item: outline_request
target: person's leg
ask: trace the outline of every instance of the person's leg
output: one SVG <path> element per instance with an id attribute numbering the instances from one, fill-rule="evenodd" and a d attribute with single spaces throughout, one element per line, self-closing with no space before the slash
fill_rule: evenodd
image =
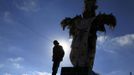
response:
<path id="1" fill-rule="evenodd" d="M 52 73 L 52 75 L 56 75 L 55 70 L 56 63 L 54 62 L 53 61 Z"/>
<path id="2" fill-rule="evenodd" d="M 53 65 L 52 71 L 53 69 L 52 75 L 56 75 L 56 73 L 57 73 L 60 62 L 54 62 Z"/>

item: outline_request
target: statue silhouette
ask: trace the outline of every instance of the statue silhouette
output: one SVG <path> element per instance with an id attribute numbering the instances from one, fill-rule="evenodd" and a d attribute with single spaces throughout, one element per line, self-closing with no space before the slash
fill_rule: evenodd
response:
<path id="1" fill-rule="evenodd" d="M 54 44 L 53 51 L 52 61 L 53 61 L 52 74 L 52 75 L 56 75 L 57 71 L 61 61 L 63 60 L 64 55 L 64 51 L 61 45 L 58 44 L 60 43 L 56 40 L 54 40 L 53 43 Z"/>
<path id="2" fill-rule="evenodd" d="M 102 13 L 96 14 L 96 12 L 95 12 L 98 7 L 96 4 L 96 0 L 84 0 L 84 5 L 85 5 L 83 13 L 79 15 L 77 15 L 74 17 L 73 18 L 67 17 L 61 21 L 61 25 L 65 31 L 65 28 L 69 29 L 69 33 L 73 40 L 72 39 L 71 50 L 70 57 L 71 63 L 72 63 L 74 67 L 88 67 L 90 71 L 91 70 L 92 70 L 94 62 L 96 50 L 97 31 L 104 32 L 106 32 L 105 25 L 106 25 L 112 28 L 113 29 L 116 25 L 116 19 L 114 15 L 110 14 L 104 14 L 106 13 L 100 14 Z"/>

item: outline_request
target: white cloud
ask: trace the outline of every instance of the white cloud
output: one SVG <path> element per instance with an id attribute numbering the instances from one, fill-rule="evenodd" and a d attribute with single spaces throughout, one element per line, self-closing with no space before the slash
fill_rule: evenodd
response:
<path id="1" fill-rule="evenodd" d="M 4 73 L 6 74 L 2 74 L 5 75 L 13 75 L 9 73 Z"/>
<path id="2" fill-rule="evenodd" d="M 113 41 L 121 46 L 129 45 L 133 45 L 134 47 L 134 34 L 127 34 L 127 35 L 119 37 L 113 39 Z"/>
<path id="3" fill-rule="evenodd" d="M 113 54 L 114 52 L 114 54 L 118 52 L 120 49 L 120 51 L 126 48 L 134 48 L 134 34 L 127 34 L 125 35 L 116 37 L 104 36 L 99 36 L 97 40 L 97 46 L 96 46 L 98 50 L 102 50 L 106 52 L 111 53 Z"/>
<path id="4" fill-rule="evenodd" d="M 21 57 L 16 57 L 18 58 L 9 58 L 8 60 L 11 62 L 19 62 L 25 60 Z"/>
<path id="5" fill-rule="evenodd" d="M 32 75 L 52 75 L 50 73 L 44 72 L 37 72 L 39 71 L 36 72 Z"/>
<path id="6" fill-rule="evenodd" d="M 23 74 L 21 75 L 30 75 L 25 73 Z"/>
<path id="7" fill-rule="evenodd" d="M 124 71 L 120 70 L 116 70 L 118 71 L 112 71 L 106 74 L 103 75 L 129 75 L 129 72 Z"/>
<path id="8" fill-rule="evenodd" d="M 13 21 L 11 17 L 11 12 L 7 11 L 5 11 L 3 15 L 3 17 L 4 21 L 8 23 L 12 23 Z"/>
<path id="9" fill-rule="evenodd" d="M 113 71 L 107 74 L 108 75 L 120 75 L 120 72 L 122 71 Z"/>
<path id="10" fill-rule="evenodd" d="M 113 54 L 116 54 L 116 51 L 113 49 L 104 49 L 103 51 Z"/>
<path id="11" fill-rule="evenodd" d="M 39 10 L 39 7 L 38 0 L 19 0 L 15 2 L 16 7 L 21 10 L 28 12 L 30 11 L 34 11 L 34 12 Z"/>
<path id="12" fill-rule="evenodd" d="M 13 66 L 18 69 L 20 69 L 24 67 L 22 66 L 18 63 L 13 63 Z"/>
<path id="13" fill-rule="evenodd" d="M 4 64 L 0 64 L 0 68 L 3 68 L 4 66 Z"/>
<path id="14" fill-rule="evenodd" d="M 5 13 L 4 11 L 4 16 L 5 18 L 9 17 L 10 13 L 11 12 L 6 11 Z"/>
<path id="15" fill-rule="evenodd" d="M 45 72 L 35 71 L 33 72 L 21 74 L 24 75 L 51 75 L 51 73 Z"/>
<path id="16" fill-rule="evenodd" d="M 14 68 L 20 69 L 24 67 L 19 63 L 25 60 L 23 59 L 25 58 L 19 57 L 15 58 L 9 58 L 8 61 L 12 63 L 10 63 L 13 67 L 14 65 Z"/>
<path id="17" fill-rule="evenodd" d="M 22 51 L 22 49 L 16 46 L 10 45 L 7 47 L 7 50 L 10 52 L 18 52 Z M 20 57 L 18 58 L 23 60 L 23 58 Z M 10 58 L 10 59 L 14 60 L 11 58 Z M 21 33 L 20 32 L 20 34 L 21 34 Z"/>
<path id="18" fill-rule="evenodd" d="M 106 41 L 109 37 L 110 36 L 99 36 L 97 39 L 97 41 L 102 43 Z"/>
<path id="19" fill-rule="evenodd" d="M 127 34 L 127 35 L 116 37 L 113 38 L 108 36 L 99 36 L 97 39 L 98 44 L 99 43 L 112 42 L 113 44 L 117 44 L 121 46 L 129 45 L 134 44 L 134 34 Z"/>

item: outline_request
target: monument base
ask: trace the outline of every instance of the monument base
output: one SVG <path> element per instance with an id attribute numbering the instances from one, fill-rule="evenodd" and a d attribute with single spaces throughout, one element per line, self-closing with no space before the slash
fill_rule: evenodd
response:
<path id="1" fill-rule="evenodd" d="M 88 73 L 92 73 L 88 71 L 90 70 L 86 67 L 62 67 L 61 71 L 61 75 L 93 75 Z"/>

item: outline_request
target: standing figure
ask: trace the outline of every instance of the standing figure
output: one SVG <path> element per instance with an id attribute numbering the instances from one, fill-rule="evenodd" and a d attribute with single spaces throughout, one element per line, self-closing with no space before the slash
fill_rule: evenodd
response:
<path id="1" fill-rule="evenodd" d="M 52 75 L 56 75 L 56 74 L 58 70 L 58 66 L 59 68 L 60 63 L 63 59 L 64 55 L 64 51 L 61 45 L 58 44 L 60 43 L 56 40 L 54 40 L 53 43 L 54 44 L 53 51 L 52 61 L 53 61 L 52 74 Z"/>

